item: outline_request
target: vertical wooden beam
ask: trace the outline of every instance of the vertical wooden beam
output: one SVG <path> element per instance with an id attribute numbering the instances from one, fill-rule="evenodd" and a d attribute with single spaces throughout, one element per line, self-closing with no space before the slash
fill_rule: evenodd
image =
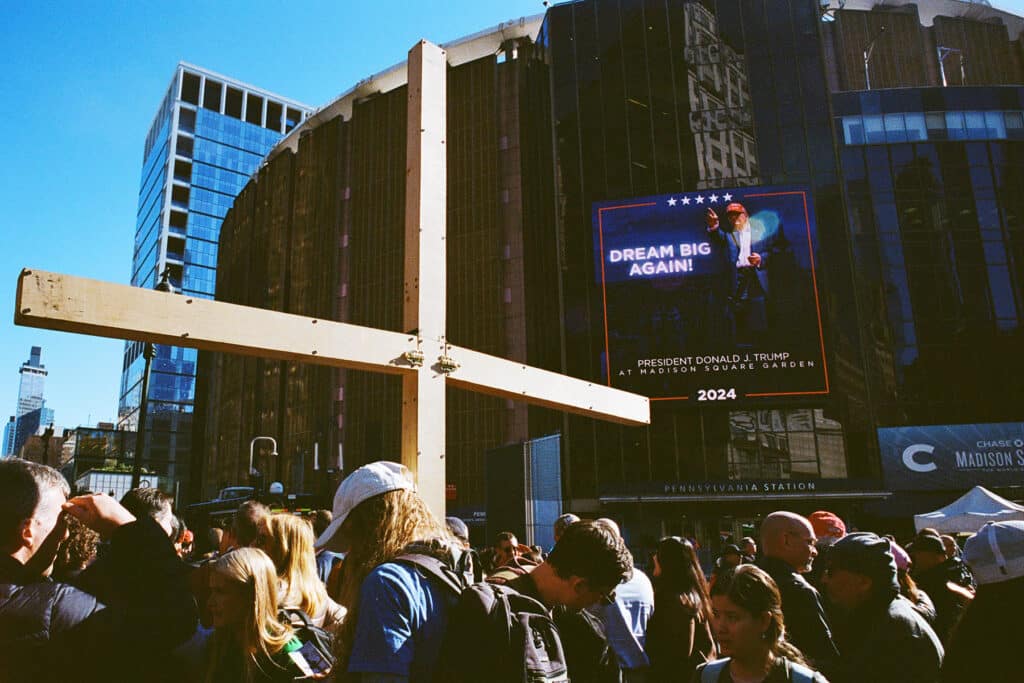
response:
<path id="1" fill-rule="evenodd" d="M 434 367 L 440 355 L 445 355 L 446 301 L 446 77 L 446 55 L 442 48 L 422 40 L 410 50 L 408 57 L 407 168 L 405 212 L 405 253 L 403 319 L 404 330 L 418 336 L 424 362 L 417 372 L 403 378 L 401 459 L 416 475 L 420 493 L 435 514 L 443 518 L 445 512 L 445 375 Z"/>

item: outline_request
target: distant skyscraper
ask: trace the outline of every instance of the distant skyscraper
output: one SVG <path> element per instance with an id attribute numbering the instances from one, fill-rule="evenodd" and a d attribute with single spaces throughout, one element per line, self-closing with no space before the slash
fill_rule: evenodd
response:
<path id="1" fill-rule="evenodd" d="M 166 268 L 177 294 L 214 299 L 219 229 L 226 212 L 273 145 L 311 113 L 310 107 L 192 65 L 179 63 L 148 133 L 144 147 L 131 282 L 133 286 L 153 288 Z M 149 388 L 145 466 L 175 481 L 188 480 L 197 350 L 157 345 Z M 144 362 L 142 342 L 126 342 L 120 390 L 118 421 L 120 428 L 136 430 Z"/>
<path id="2" fill-rule="evenodd" d="M 20 377 L 18 398 L 15 418 L 14 435 L 11 445 L 11 449 L 7 454 L 17 454 L 27 439 L 34 434 L 44 424 L 43 420 L 46 416 L 52 422 L 53 410 L 45 408 L 43 396 L 47 371 L 41 363 L 41 347 L 33 346 L 30 351 L 30 357 L 21 367 L 19 371 Z"/>
<path id="3" fill-rule="evenodd" d="M 0 456 L 6 457 L 13 454 L 14 439 L 16 432 L 16 416 L 10 416 L 9 422 L 4 427 L 2 442 L 0 442 Z"/>

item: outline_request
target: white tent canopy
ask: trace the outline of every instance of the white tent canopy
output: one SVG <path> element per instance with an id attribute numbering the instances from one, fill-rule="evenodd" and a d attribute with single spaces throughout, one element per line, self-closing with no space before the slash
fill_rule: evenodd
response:
<path id="1" fill-rule="evenodd" d="M 1024 521 L 1024 506 L 1009 501 L 980 486 L 976 486 L 960 498 L 941 509 L 932 512 L 915 515 L 915 525 L 917 530 L 930 527 L 944 533 L 974 533 L 987 522 L 1008 521 Z"/>

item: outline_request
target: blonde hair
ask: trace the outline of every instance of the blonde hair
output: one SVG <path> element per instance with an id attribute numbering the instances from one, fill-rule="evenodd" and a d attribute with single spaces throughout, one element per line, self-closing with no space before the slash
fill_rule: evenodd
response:
<path id="1" fill-rule="evenodd" d="M 266 530 L 260 547 L 269 555 L 275 566 L 281 583 L 280 607 L 298 607 L 313 619 L 326 607 L 328 600 L 327 592 L 317 572 L 314 546 L 315 540 L 309 523 L 289 513 L 275 513 L 265 520 Z"/>
<path id="2" fill-rule="evenodd" d="M 354 508 L 345 521 L 343 527 L 348 535 L 350 549 L 342 565 L 342 575 L 339 595 L 335 598 L 348 612 L 335 637 L 335 651 L 338 659 L 337 670 L 346 671 L 358 619 L 360 589 L 364 579 L 378 566 L 402 554 L 406 547 L 413 542 L 440 539 L 447 541 L 451 539 L 446 527 L 434 516 L 420 496 L 412 489 L 393 490 L 367 499 Z"/>
<path id="3" fill-rule="evenodd" d="M 232 638 L 218 631 L 211 638 L 210 658 L 207 665 L 206 681 L 212 683 L 217 673 L 216 666 L 232 648 L 240 648 L 243 656 L 244 681 L 256 680 L 256 670 L 261 668 L 260 660 L 273 664 L 272 659 L 295 636 L 292 627 L 278 621 L 277 576 L 272 560 L 262 551 L 254 548 L 240 548 L 226 554 L 211 563 L 213 572 L 234 584 L 251 600 L 252 608 Z"/>

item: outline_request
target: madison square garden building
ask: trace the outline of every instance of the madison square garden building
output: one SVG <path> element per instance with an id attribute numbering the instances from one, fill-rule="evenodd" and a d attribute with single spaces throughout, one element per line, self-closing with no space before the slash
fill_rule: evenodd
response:
<path id="1" fill-rule="evenodd" d="M 524 453 L 517 445 L 557 433 L 556 447 L 536 450 L 561 461 L 561 502 L 541 507 L 617 518 L 636 549 L 667 533 L 691 535 L 711 552 L 725 535 L 753 533 L 759 517 L 775 509 L 836 511 L 857 525 L 906 529 L 908 515 L 951 501 L 975 479 L 1019 499 L 1024 481 L 1024 452 L 1012 448 L 1024 435 L 1024 335 L 1024 98 L 1020 18 L 985 6 L 946 0 L 875 8 L 855 0 L 830 10 L 811 0 L 580 0 L 448 44 L 448 339 L 463 346 L 647 395 L 653 399 L 650 427 L 625 427 L 448 388 L 447 441 L 448 509 L 482 529 L 488 513 L 488 465 L 497 452 Z M 225 301 L 394 330 L 401 330 L 407 95 L 404 64 L 365 80 L 296 127 L 277 145 L 237 199 L 221 227 L 215 296 Z M 329 493 L 340 475 L 368 461 L 399 457 L 401 385 L 398 377 L 206 353 L 199 357 L 192 499 L 208 497 L 223 483 L 245 483 L 251 438 L 274 435 L 281 453 L 274 462 L 256 450 L 257 465 L 294 490 Z M 738 202 L 747 216 L 733 224 L 725 214 Z"/>

